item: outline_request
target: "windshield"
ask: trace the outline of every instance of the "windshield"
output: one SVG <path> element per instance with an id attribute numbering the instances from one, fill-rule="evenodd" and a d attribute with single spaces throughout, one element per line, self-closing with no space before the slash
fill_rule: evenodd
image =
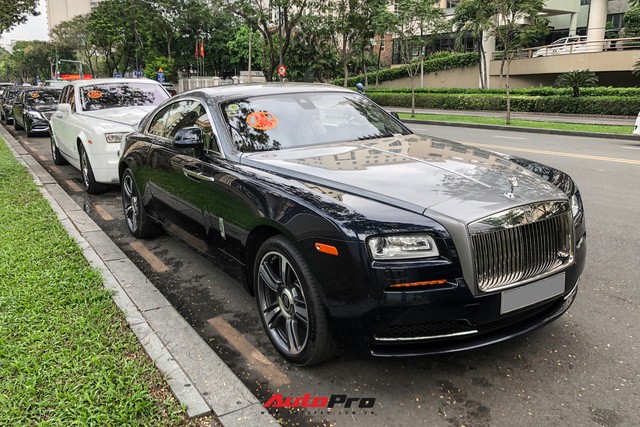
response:
<path id="1" fill-rule="evenodd" d="M 348 141 L 368 139 L 410 134 L 409 130 L 368 99 L 356 94 L 342 93 L 314 93 L 287 94 L 246 98 L 229 101 L 222 104 L 222 110 L 233 139 L 238 149 L 245 152 L 283 149 Z"/>
<path id="2" fill-rule="evenodd" d="M 3 95 L 6 101 L 11 103 L 15 101 L 20 92 L 20 88 L 14 87 L 10 87 L 12 88 L 5 89 L 5 91 Z"/>
<path id="3" fill-rule="evenodd" d="M 45 90 L 39 90 L 27 91 L 25 95 L 25 104 L 35 106 L 38 105 L 48 105 L 57 104 L 62 89 L 47 89 Z"/>
<path id="4" fill-rule="evenodd" d="M 159 84 L 147 83 L 112 83 L 84 86 L 80 88 L 80 98 L 83 111 L 88 111 L 130 106 L 156 106 L 169 97 L 165 90 Z"/>

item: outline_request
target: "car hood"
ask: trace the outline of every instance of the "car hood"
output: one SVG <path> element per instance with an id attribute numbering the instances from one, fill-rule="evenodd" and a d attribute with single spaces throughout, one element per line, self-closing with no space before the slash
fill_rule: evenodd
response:
<path id="1" fill-rule="evenodd" d="M 245 153 L 242 157 L 243 164 L 308 183 L 313 183 L 342 192 L 368 198 L 426 215 L 430 213 L 453 218 L 466 224 L 497 212 L 536 201 L 568 199 L 563 192 L 536 174 L 509 160 L 503 155 L 440 139 L 414 135 L 276 151 Z"/>
<path id="2" fill-rule="evenodd" d="M 134 106 L 130 107 L 125 107 L 113 108 L 91 111 L 86 111 L 81 113 L 82 115 L 109 122 L 113 122 L 133 126 L 137 124 L 145 116 L 156 108 L 155 106 Z"/>

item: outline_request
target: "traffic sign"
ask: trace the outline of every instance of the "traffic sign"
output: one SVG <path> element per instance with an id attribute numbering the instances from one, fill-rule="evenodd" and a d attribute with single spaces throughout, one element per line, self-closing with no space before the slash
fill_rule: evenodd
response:
<path id="1" fill-rule="evenodd" d="M 163 72 L 158 72 L 157 75 L 157 81 L 160 83 L 164 83 L 165 81 L 165 73 Z"/>
<path id="2" fill-rule="evenodd" d="M 278 68 L 278 75 L 281 77 L 285 77 L 286 75 L 286 66 L 284 65 L 279 65 Z"/>

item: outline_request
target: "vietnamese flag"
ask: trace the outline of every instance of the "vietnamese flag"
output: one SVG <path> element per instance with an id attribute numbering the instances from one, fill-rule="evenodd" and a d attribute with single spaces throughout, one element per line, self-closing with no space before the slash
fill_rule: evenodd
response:
<path id="1" fill-rule="evenodd" d="M 204 48 L 204 39 L 201 40 L 200 51 L 200 57 L 204 58 L 205 57 Z"/>
<path id="2" fill-rule="evenodd" d="M 199 57 L 198 52 L 198 43 L 196 38 L 195 49 L 195 58 L 197 59 Z"/>

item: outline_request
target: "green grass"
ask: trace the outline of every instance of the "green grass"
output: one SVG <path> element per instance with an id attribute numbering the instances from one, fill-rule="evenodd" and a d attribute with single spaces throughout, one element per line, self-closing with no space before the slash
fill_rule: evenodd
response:
<path id="1" fill-rule="evenodd" d="M 123 315 L 114 304 L 110 293 L 103 288 L 99 273 L 89 266 L 80 249 L 57 220 L 56 215 L 42 196 L 27 170 L 14 159 L 4 142 L 0 138 L 0 425 L 103 426 L 159 426 L 189 423 L 182 409 L 124 321 Z"/>
<path id="2" fill-rule="evenodd" d="M 634 126 L 603 125 L 591 124 L 579 124 L 528 120 L 516 119 L 511 119 L 511 126 L 516 127 L 574 131 L 600 133 L 621 134 L 631 134 Z M 452 122 L 498 125 L 505 125 L 505 118 L 475 116 L 451 115 L 429 114 L 416 114 L 415 119 Z M 411 118 L 410 113 L 399 113 L 400 118 Z"/>

